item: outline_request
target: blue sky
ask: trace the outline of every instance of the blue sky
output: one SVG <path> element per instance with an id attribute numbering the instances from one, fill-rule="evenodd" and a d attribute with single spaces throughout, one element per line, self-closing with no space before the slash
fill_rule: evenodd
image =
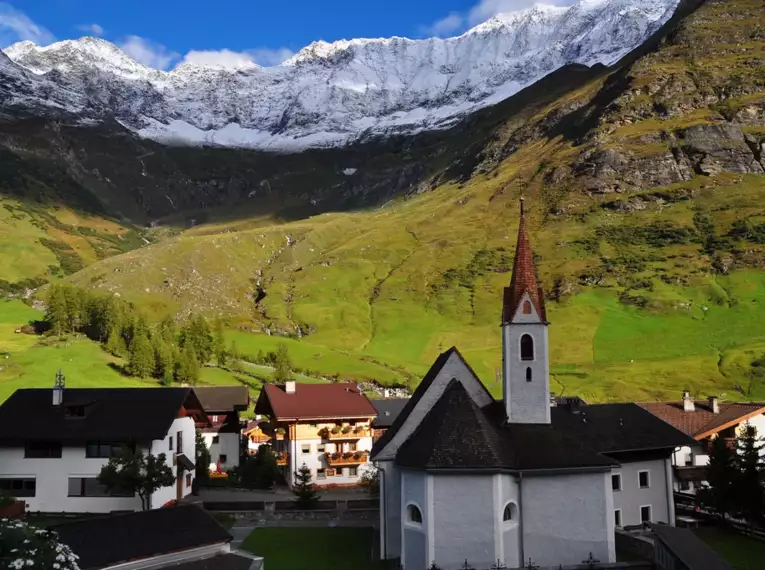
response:
<path id="1" fill-rule="evenodd" d="M 217 0 L 0 0 L 0 49 L 18 40 L 31 40 L 43 45 L 58 40 L 97 35 L 117 44 L 136 60 L 156 68 L 169 69 L 183 61 L 231 66 L 253 61 L 263 65 L 275 65 L 314 40 L 332 41 L 345 38 L 402 36 L 411 37 L 446 36 L 458 34 L 498 13 L 516 10 L 534 4 L 532 0 Z M 569 0 L 547 0 L 547 3 L 562 3 Z"/>

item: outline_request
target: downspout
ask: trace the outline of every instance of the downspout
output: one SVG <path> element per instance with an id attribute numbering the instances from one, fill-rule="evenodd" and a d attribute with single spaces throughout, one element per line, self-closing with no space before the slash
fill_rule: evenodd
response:
<path id="1" fill-rule="evenodd" d="M 519 519 L 519 548 L 521 568 L 525 566 L 524 530 L 523 528 L 524 522 L 523 499 L 523 489 L 522 485 L 523 481 L 523 472 L 519 472 L 518 493 L 518 509 L 520 514 Z"/>

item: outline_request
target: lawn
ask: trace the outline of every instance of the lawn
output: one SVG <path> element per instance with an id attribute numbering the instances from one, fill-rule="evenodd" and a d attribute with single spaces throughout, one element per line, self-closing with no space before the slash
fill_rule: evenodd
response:
<path id="1" fill-rule="evenodd" d="M 765 559 L 765 541 L 764 541 L 712 527 L 705 527 L 695 531 L 697 535 L 733 565 L 736 570 L 762 570 Z"/>
<path id="2" fill-rule="evenodd" d="M 264 558 L 266 567 L 270 570 L 387 570 L 387 567 L 378 561 L 373 553 L 376 534 L 373 528 L 317 528 L 257 528 L 243 541 L 242 548 Z"/>

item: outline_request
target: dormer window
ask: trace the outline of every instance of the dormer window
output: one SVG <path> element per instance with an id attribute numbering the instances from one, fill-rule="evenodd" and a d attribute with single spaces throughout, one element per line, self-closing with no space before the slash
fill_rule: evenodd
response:
<path id="1" fill-rule="evenodd" d="M 524 334 L 520 339 L 520 350 L 521 360 L 526 361 L 534 361 L 534 342 L 532 336 L 528 334 Z"/>

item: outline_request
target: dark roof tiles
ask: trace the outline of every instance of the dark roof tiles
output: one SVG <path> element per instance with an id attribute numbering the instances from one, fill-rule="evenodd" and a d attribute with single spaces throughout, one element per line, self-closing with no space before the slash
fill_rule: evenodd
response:
<path id="1" fill-rule="evenodd" d="M 229 412 L 237 410 L 241 411 L 246 410 L 249 404 L 249 394 L 246 386 L 214 386 L 210 387 L 195 387 L 194 390 L 206 412 L 211 413 Z"/>
<path id="2" fill-rule="evenodd" d="M 377 416 L 372 424 L 374 428 L 383 429 L 389 428 L 405 407 L 409 399 L 407 398 L 400 398 L 396 399 L 375 399 L 371 401 L 377 412 Z"/>

